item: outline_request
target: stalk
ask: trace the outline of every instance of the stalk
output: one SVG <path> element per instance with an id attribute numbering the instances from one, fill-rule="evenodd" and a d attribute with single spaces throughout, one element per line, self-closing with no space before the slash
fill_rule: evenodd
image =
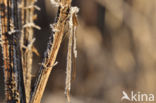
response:
<path id="1" fill-rule="evenodd" d="M 20 42 L 21 46 L 22 59 L 22 63 L 24 78 L 25 89 L 26 95 L 26 99 L 27 103 L 28 103 L 30 99 L 31 89 L 32 73 L 33 51 L 33 44 L 35 40 L 34 37 L 34 33 L 33 29 L 35 28 L 40 29 L 40 27 L 39 27 L 34 24 L 34 20 L 35 14 L 34 15 L 35 8 L 39 9 L 36 5 L 35 7 L 35 2 L 38 0 L 22 0 L 21 4 L 22 14 L 22 23 L 23 27 L 22 30 L 22 34 Z"/>
<path id="2" fill-rule="evenodd" d="M 42 65 L 40 69 L 36 83 L 34 86 L 35 88 L 33 92 L 32 91 L 31 99 L 30 103 L 40 103 L 42 96 L 50 74 L 55 63 L 56 57 L 58 53 L 59 47 L 60 49 L 60 44 L 61 44 L 64 33 L 65 25 L 69 16 L 69 12 L 71 5 L 71 0 L 61 0 L 60 3 L 62 5 L 59 5 L 58 12 L 58 16 L 55 24 L 53 24 L 53 33 L 51 35 L 47 50 L 45 54 L 45 59 L 43 60 Z M 51 39 L 53 38 L 53 43 Z"/>
<path id="3" fill-rule="evenodd" d="M 25 103 L 25 92 L 23 88 L 24 88 L 23 79 L 22 69 L 20 57 L 19 41 L 20 31 L 20 11 L 18 7 L 19 0 L 1 0 L 0 2 L 2 6 L 1 9 L 0 15 L 1 17 L 1 41 L 3 60 L 3 65 L 5 88 L 5 94 L 6 102 L 11 103 Z"/>

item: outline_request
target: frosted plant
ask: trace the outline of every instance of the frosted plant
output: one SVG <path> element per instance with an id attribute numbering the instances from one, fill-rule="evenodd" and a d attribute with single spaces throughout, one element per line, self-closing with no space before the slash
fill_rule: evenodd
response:
<path id="1" fill-rule="evenodd" d="M 75 36 L 77 25 L 78 27 L 77 14 L 79 10 L 77 7 L 72 7 L 70 8 L 69 23 L 69 31 L 70 29 L 69 34 L 69 41 L 68 46 L 67 61 L 66 74 L 65 93 L 67 97 L 69 103 L 70 101 L 70 96 L 71 84 L 72 68 L 72 51 L 74 55 L 74 58 L 77 58 L 76 42 L 76 34 Z"/>

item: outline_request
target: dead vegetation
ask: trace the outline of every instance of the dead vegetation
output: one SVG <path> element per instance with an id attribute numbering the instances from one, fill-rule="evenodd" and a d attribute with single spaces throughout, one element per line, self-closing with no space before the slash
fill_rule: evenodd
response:
<path id="1" fill-rule="evenodd" d="M 121 101 L 122 91 L 125 90 L 129 92 L 132 90 L 137 91 L 155 93 L 155 87 L 156 82 L 155 77 L 156 72 L 155 67 L 155 49 L 156 17 L 155 13 L 156 9 L 156 4 L 155 0 L 97 0 L 76 0 L 74 5 L 79 5 L 81 10 L 80 13 L 80 25 L 77 31 L 78 56 L 77 63 L 77 73 L 78 77 L 72 86 L 72 96 L 75 102 L 82 103 L 120 103 Z M 63 91 L 63 86 L 64 70 L 57 70 L 64 66 L 58 66 L 53 73 L 54 76 L 51 76 L 52 79 L 49 82 L 48 88 L 46 92 L 48 97 L 44 97 L 44 102 L 49 102 L 53 100 L 57 101 L 59 97 L 63 99 L 58 102 L 63 103 L 64 99 L 60 92 Z M 50 91 L 54 92 L 51 95 Z M 56 98 L 52 98 L 53 95 Z M 56 92 L 61 91 L 58 93 Z"/>
<path id="2" fill-rule="evenodd" d="M 77 18 L 78 8 L 71 6 L 71 0 L 63 0 L 59 1 L 51 0 L 52 4 L 59 8 L 58 9 L 56 20 L 54 24 L 52 24 L 52 32 L 50 36 L 49 41 L 42 64 L 39 70 L 38 76 L 36 77 L 36 81 L 33 85 L 32 82 L 32 72 L 33 52 L 38 55 L 38 52 L 34 46 L 35 39 L 34 34 L 34 29 L 42 29 L 33 22 L 37 17 L 34 10 L 40 10 L 40 8 L 34 4 L 38 1 L 34 0 L 12 0 L 14 1 L 6 0 L 1 0 L 0 3 L 1 7 L 0 8 L 0 36 L 2 52 L 2 58 L 3 56 L 2 62 L 4 74 L 5 94 L 5 101 L 8 103 L 40 103 L 44 91 L 50 74 L 53 68 L 56 64 L 56 59 L 64 34 L 66 27 L 70 34 L 69 41 L 69 45 L 67 62 L 67 70 L 66 89 L 66 93 L 69 103 L 70 99 L 71 77 L 71 73 L 72 69 L 71 67 L 72 57 L 72 52 L 74 53 L 74 57 L 77 58 L 76 43 L 76 38 L 75 34 L 76 28 L 78 24 Z M 31 86 L 32 85 L 35 87 L 32 91 Z"/>
<path id="3" fill-rule="evenodd" d="M 156 23 L 156 0 L 73 0 L 73 5 L 78 5 L 81 10 L 79 14 L 79 25 L 77 32 L 77 45 L 78 55 L 76 69 L 77 67 L 77 76 L 76 80 L 72 82 L 71 97 L 70 99 L 75 103 L 120 103 L 121 101 L 122 91 L 124 90 L 129 93 L 131 91 L 138 91 L 148 93 L 152 93 L 156 94 L 155 89 L 156 80 L 155 73 L 156 75 L 155 64 L 156 59 L 155 53 L 156 49 L 155 45 Z M 42 101 L 44 103 L 51 103 L 52 101 L 55 103 L 65 103 L 66 99 L 63 93 L 65 88 L 70 88 L 70 84 L 67 80 L 67 85 L 65 86 L 66 75 L 69 79 L 70 77 L 70 69 L 68 67 L 69 72 L 68 76 L 65 74 L 66 70 L 66 62 L 68 57 L 69 67 L 71 66 L 70 63 L 71 58 L 69 54 L 66 58 L 66 54 L 72 50 L 69 45 L 69 51 L 67 52 L 68 48 L 68 37 L 73 35 L 68 34 L 70 31 L 66 32 L 66 27 L 64 36 L 56 60 L 58 64 L 54 66 L 46 87 L 45 90 Z M 51 31 L 49 24 L 53 22 L 53 20 L 56 16 L 57 12 L 56 8 L 60 5 L 57 1 L 52 3 L 56 5 L 52 5 L 50 0 L 38 0 L 37 4 L 41 9 L 35 12 L 38 15 L 35 23 L 41 27 L 41 31 L 34 29 L 34 44 L 37 49 L 40 56 L 36 56 L 36 52 L 33 56 L 32 84 L 33 84 L 37 76 L 35 72 L 40 69 L 40 64 L 44 64 L 43 58 L 47 56 L 42 53 L 46 50 L 46 46 L 48 39 L 49 33 L 52 39 L 50 31 Z M 35 27 L 35 25 L 26 25 L 25 29 L 29 27 Z M 58 32 L 58 29 L 54 29 L 55 25 L 53 25 L 53 30 Z M 4 85 L 0 84 L 0 90 L 4 90 L 1 87 Z M 74 59 L 72 57 L 72 63 L 74 63 Z M 32 86 L 32 90 L 34 90 L 34 86 Z M 22 50 L 25 50 L 26 45 Z M 14 31 L 13 28 L 10 33 Z M 1 70 L 4 68 L 0 66 Z M 66 23 L 67 27 L 70 27 Z M 0 42 L 2 45 L 2 39 Z M 32 44 L 33 42 L 29 43 Z"/>

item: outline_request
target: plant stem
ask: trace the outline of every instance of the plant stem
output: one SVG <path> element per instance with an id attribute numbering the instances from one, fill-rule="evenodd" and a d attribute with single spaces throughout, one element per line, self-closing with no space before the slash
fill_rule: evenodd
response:
<path id="1" fill-rule="evenodd" d="M 4 77 L 5 85 L 5 93 L 6 101 L 9 103 L 17 103 L 22 102 L 20 103 L 25 103 L 25 92 L 23 88 L 24 88 L 23 79 L 22 69 L 20 57 L 19 41 L 20 31 L 20 19 L 19 15 L 20 11 L 18 8 L 18 1 L 16 0 L 2 0 L 0 1 L 1 7 L 0 15 L 1 17 L 1 42 L 3 58 Z"/>
<path id="2" fill-rule="evenodd" d="M 34 86 L 35 88 L 33 92 L 32 91 L 31 99 L 30 103 L 40 103 L 42 96 L 50 74 L 53 67 L 55 63 L 56 57 L 58 53 L 59 47 L 60 49 L 60 44 L 61 44 L 64 33 L 65 25 L 67 21 L 69 15 L 69 11 L 71 4 L 71 0 L 63 0 L 61 1 L 62 5 L 61 7 L 60 5 L 58 12 L 59 14 L 57 18 L 56 24 L 54 24 L 54 31 L 51 36 L 51 39 L 53 35 L 54 36 L 53 40 L 53 44 L 51 41 L 50 39 L 50 41 L 47 49 L 46 56 L 44 60 L 40 69 L 36 83 Z"/>
<path id="3" fill-rule="evenodd" d="M 26 102 L 28 103 L 30 99 L 31 89 L 31 83 L 32 79 L 31 75 L 32 71 L 32 66 L 33 50 L 33 44 L 35 39 L 33 39 L 34 35 L 34 31 L 33 30 L 34 28 L 32 24 L 36 25 L 34 23 L 34 16 L 35 4 L 36 0 L 22 0 L 21 4 L 22 12 L 22 24 L 23 24 L 21 40 L 20 39 L 21 45 L 22 61 L 23 72 L 24 76 L 24 80 L 26 96 Z"/>

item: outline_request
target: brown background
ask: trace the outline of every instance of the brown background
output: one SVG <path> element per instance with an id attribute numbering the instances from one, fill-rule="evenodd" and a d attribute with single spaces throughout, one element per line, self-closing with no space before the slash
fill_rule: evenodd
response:
<path id="1" fill-rule="evenodd" d="M 72 88 L 71 92 L 72 96 L 72 103 L 120 103 L 123 90 L 130 94 L 130 91 L 145 93 L 156 93 L 156 87 L 155 89 L 156 81 L 156 18 L 156 0 L 73 0 L 73 5 L 80 7 L 79 18 L 79 24 L 77 32 L 78 57 L 76 65 L 77 65 L 77 76 L 76 80 L 72 81 Z M 65 82 L 65 77 L 67 45 L 67 38 L 65 38 L 62 44 L 57 60 L 59 63 L 53 70 L 51 75 L 43 98 L 42 103 L 66 103 L 66 99 L 64 94 Z M 41 54 L 40 58 L 42 58 L 44 53 L 48 38 L 51 31 L 49 24 L 53 23 L 56 12 L 56 7 L 52 5 L 49 0 L 44 1 L 40 0 L 38 4 L 42 10 L 38 12 L 39 16 L 37 23 L 42 27 L 42 31 L 37 31 L 35 35 L 36 35 L 37 39 L 36 45 Z M 40 63 L 40 59 L 38 59 Z"/>

